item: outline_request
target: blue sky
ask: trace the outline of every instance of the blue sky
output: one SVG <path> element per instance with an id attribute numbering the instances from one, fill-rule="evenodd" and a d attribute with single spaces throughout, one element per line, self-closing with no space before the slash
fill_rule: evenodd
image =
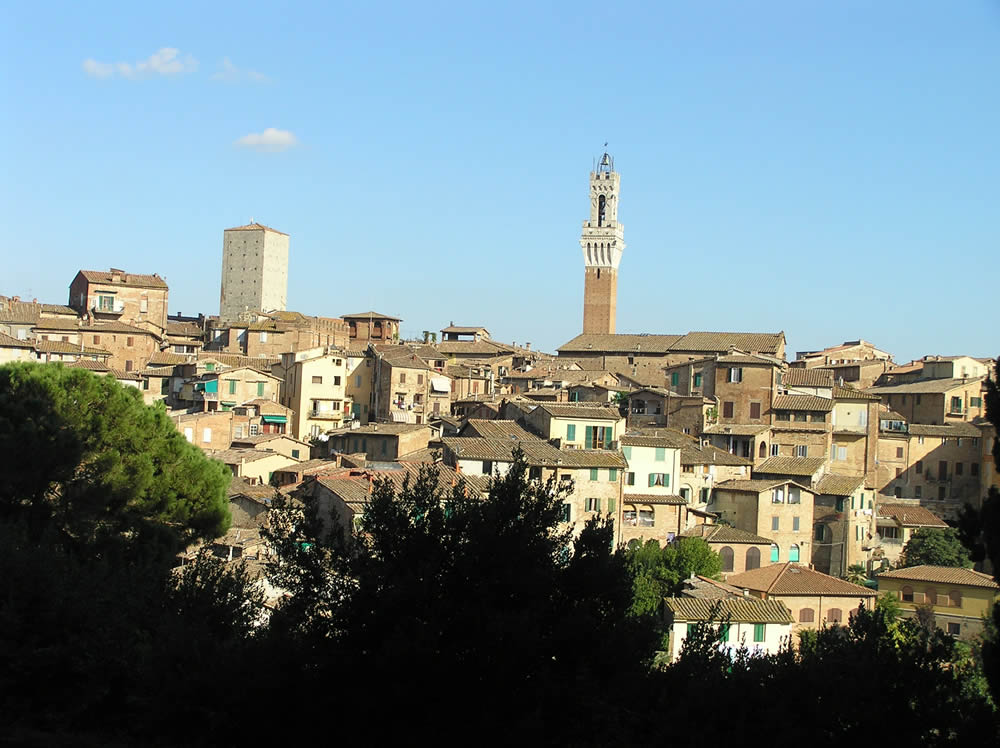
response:
<path id="1" fill-rule="evenodd" d="M 402 317 L 405 335 L 456 323 L 487 325 L 496 338 L 553 350 L 581 329 L 583 269 L 578 239 L 588 209 L 587 176 L 606 139 L 622 178 L 621 216 L 627 245 L 619 277 L 618 332 L 676 333 L 692 330 L 786 331 L 790 354 L 864 336 L 904 360 L 925 354 L 1000 354 L 995 298 L 1000 184 L 1000 2 L 724 2 L 705 3 L 221 3 L 125 4 L 32 2 L 8 5 L 0 38 L 0 148 L 3 269 L 0 293 L 65 303 L 68 283 L 80 267 L 158 272 L 169 280 L 171 311 L 217 313 L 223 229 L 255 219 L 291 234 L 289 308 L 332 316 L 371 308 Z"/>

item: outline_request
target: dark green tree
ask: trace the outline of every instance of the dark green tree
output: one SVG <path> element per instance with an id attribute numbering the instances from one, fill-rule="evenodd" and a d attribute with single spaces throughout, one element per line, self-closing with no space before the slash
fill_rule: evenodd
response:
<path id="1" fill-rule="evenodd" d="M 717 578 L 721 571 L 721 557 L 701 538 L 685 537 L 662 547 L 657 540 L 650 540 L 643 544 L 639 541 L 632 541 L 627 549 L 626 558 L 633 577 L 633 603 L 631 611 L 633 615 L 659 615 L 664 597 L 675 595 L 681 590 L 684 580 L 696 575 Z"/>
<path id="2" fill-rule="evenodd" d="M 287 507 L 272 513 L 273 543 L 280 556 L 272 566 L 273 581 L 297 592 L 276 611 L 271 635 L 281 641 L 298 640 L 309 654 L 301 669 L 327 685 L 351 672 L 351 693 L 344 696 L 348 713 L 370 716 L 387 708 L 406 730 L 433 729 L 438 736 L 462 723 L 462 715 L 475 715 L 478 726 L 492 736 L 518 734 L 563 740 L 594 727 L 594 718 L 628 683 L 641 681 L 655 645 L 655 633 L 648 620 L 628 617 L 633 588 L 623 552 L 614 550 L 611 522 L 592 520 L 574 537 L 559 524 L 566 492 L 553 481 L 543 484 L 527 480 L 524 457 L 518 453 L 508 473 L 492 479 L 486 499 L 460 485 L 444 492 L 432 467 L 397 491 L 389 481 L 377 482 L 364 510 L 358 533 L 325 533 L 310 511 Z M 376 703 L 357 702 L 357 695 L 378 692 Z M 375 728 L 386 729 L 389 724 L 376 720 Z M 615 719 L 614 710 L 605 709 L 607 719 Z"/>
<path id="3" fill-rule="evenodd" d="M 914 533 L 904 547 L 902 565 L 906 567 L 925 565 L 971 568 L 973 564 L 967 548 L 963 545 L 955 529 L 921 528 Z"/>
<path id="4" fill-rule="evenodd" d="M 0 471 L 0 519 L 24 521 L 34 538 L 53 529 L 65 545 L 91 548 L 126 543 L 145 550 L 162 549 L 166 554 L 197 537 L 214 537 L 225 532 L 230 521 L 225 491 L 229 480 L 228 469 L 209 459 L 180 435 L 161 406 L 146 407 L 138 390 L 124 387 L 111 378 L 56 364 L 15 363 L 0 367 L 0 450 L 8 464 L 18 469 Z"/>

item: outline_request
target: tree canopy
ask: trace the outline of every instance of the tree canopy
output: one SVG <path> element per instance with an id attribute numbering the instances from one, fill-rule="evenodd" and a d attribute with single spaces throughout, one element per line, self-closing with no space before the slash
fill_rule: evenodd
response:
<path id="1" fill-rule="evenodd" d="M 703 538 L 683 537 L 675 542 L 662 547 L 657 540 L 648 540 L 645 544 L 633 540 L 629 545 L 626 556 L 633 578 L 634 599 L 631 613 L 638 615 L 658 615 L 664 598 L 679 593 L 684 580 L 694 575 L 717 578 L 721 571 L 721 558 Z"/>
<path id="2" fill-rule="evenodd" d="M 92 546 L 108 541 L 130 541 L 170 548 L 197 537 L 213 537 L 225 532 L 230 521 L 225 491 L 231 477 L 223 464 L 208 459 L 197 447 L 188 443 L 169 420 L 162 406 L 145 406 L 138 390 L 121 386 L 115 379 L 56 364 L 13 363 L 0 367 L 0 451 L 8 463 L 19 468 L 0 472 L 0 517 L 25 521 L 34 537 L 47 530 L 59 533 L 63 543 Z"/>
<path id="3" fill-rule="evenodd" d="M 955 529 L 921 528 L 914 533 L 903 549 L 903 566 L 908 567 L 927 565 L 971 568 L 973 564 L 968 550 L 962 543 Z"/>

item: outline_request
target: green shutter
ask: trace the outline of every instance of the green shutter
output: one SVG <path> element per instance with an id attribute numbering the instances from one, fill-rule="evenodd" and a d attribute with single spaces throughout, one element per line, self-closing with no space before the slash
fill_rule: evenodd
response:
<path id="1" fill-rule="evenodd" d="M 766 625 L 762 623 L 754 624 L 754 636 L 753 641 L 757 643 L 764 642 L 765 638 L 765 633 Z"/>
<path id="2" fill-rule="evenodd" d="M 702 384 L 702 374 L 697 372 L 694 376 L 694 386 L 699 388 Z"/>
<path id="3" fill-rule="evenodd" d="M 653 487 L 655 484 L 655 474 L 650 473 L 649 475 L 648 473 L 648 487 Z"/>
<path id="4" fill-rule="evenodd" d="M 265 382 L 257 382 L 257 395 L 259 396 L 263 396 L 264 392 L 264 388 Z"/>
<path id="5" fill-rule="evenodd" d="M 569 443 L 575 441 L 576 425 L 574 424 L 568 424 L 567 427 L 566 438 Z"/>
<path id="6" fill-rule="evenodd" d="M 592 449 L 594 446 L 594 441 L 595 435 L 593 429 L 595 428 L 591 426 L 585 426 L 585 449 Z"/>
<path id="7" fill-rule="evenodd" d="M 679 373 L 674 371 L 671 375 L 671 385 L 676 387 L 679 383 Z"/>
<path id="8" fill-rule="evenodd" d="M 655 461 L 665 461 L 665 448 L 661 447 L 655 447 Z"/>
<path id="9" fill-rule="evenodd" d="M 668 473 L 664 474 L 664 486 L 669 488 L 670 484 L 670 475 L 671 474 Z"/>
<path id="10" fill-rule="evenodd" d="M 593 467 L 590 471 L 590 481 L 597 481 L 599 474 L 599 469 Z"/>
<path id="11" fill-rule="evenodd" d="M 236 380 L 229 380 L 229 394 L 235 394 L 236 392 L 236 384 L 237 384 Z"/>
<path id="12" fill-rule="evenodd" d="M 626 460 L 630 460 L 632 456 L 632 448 L 629 446 L 623 446 L 623 453 Z"/>
<path id="13" fill-rule="evenodd" d="M 613 482 L 617 481 L 617 474 L 618 472 L 616 468 L 610 468 L 608 472 L 609 474 L 609 482 Z"/>
<path id="14" fill-rule="evenodd" d="M 608 513 L 612 513 L 613 514 L 615 510 L 615 499 L 613 498 L 608 498 L 608 510 L 607 508 Z"/>
<path id="15" fill-rule="evenodd" d="M 291 452 L 291 456 L 296 459 L 299 458 L 300 451 L 297 449 L 292 449 Z"/>

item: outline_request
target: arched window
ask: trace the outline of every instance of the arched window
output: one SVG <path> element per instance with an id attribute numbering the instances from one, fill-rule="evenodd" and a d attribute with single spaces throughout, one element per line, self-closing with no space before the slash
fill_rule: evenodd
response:
<path id="1" fill-rule="evenodd" d="M 935 587 L 928 587 L 925 591 L 925 602 L 931 605 L 935 605 L 937 602 L 937 595 Z"/>
<path id="2" fill-rule="evenodd" d="M 655 524 L 655 516 L 653 507 L 648 505 L 643 505 L 639 507 L 638 520 L 638 526 L 645 527 L 653 527 Z"/>
<path id="3" fill-rule="evenodd" d="M 734 553 L 731 547 L 726 546 L 720 549 L 721 565 L 721 570 L 724 572 L 732 572 L 734 569 Z"/>
<path id="4" fill-rule="evenodd" d="M 791 544 L 789 551 L 789 562 L 799 562 L 799 546 L 796 544 Z"/>
<path id="5" fill-rule="evenodd" d="M 948 596 L 949 600 L 949 606 L 954 607 L 962 607 L 962 598 L 961 591 L 957 589 L 954 589 L 949 592 Z"/>
<path id="6" fill-rule="evenodd" d="M 827 617 L 827 621 L 830 623 L 834 623 L 838 624 L 842 622 L 843 617 L 842 610 L 838 608 L 832 608 L 828 610 Z"/>
<path id="7" fill-rule="evenodd" d="M 763 440 L 760 444 L 758 452 L 759 454 L 759 458 L 763 459 L 767 457 L 767 445 Z"/>
<path id="8" fill-rule="evenodd" d="M 810 622 L 808 623 L 814 622 L 815 618 L 815 613 L 813 609 L 809 608 L 802 608 L 799 613 L 799 621 L 803 623 Z"/>
<path id="9" fill-rule="evenodd" d="M 770 550 L 770 562 L 775 563 L 779 562 L 780 552 L 779 546 L 776 544 L 772 544 Z"/>
<path id="10" fill-rule="evenodd" d="M 375 321 L 373 328 L 374 332 L 373 333 L 373 337 L 382 337 L 382 325 L 381 321 Z"/>
<path id="11" fill-rule="evenodd" d="M 901 592 L 901 597 L 902 601 L 907 602 L 914 602 L 914 589 L 910 586 L 903 586 Z"/>
<path id="12" fill-rule="evenodd" d="M 760 551 L 758 548 L 751 546 L 746 553 L 746 559 L 745 568 L 747 571 L 759 568 L 760 566 Z"/>
<path id="13" fill-rule="evenodd" d="M 604 225 L 606 209 L 606 195 L 600 195 L 598 202 L 598 226 L 600 227 Z"/>
<path id="14" fill-rule="evenodd" d="M 625 504 L 623 508 L 623 524 L 627 526 L 637 526 L 637 514 L 635 505 L 631 504 Z"/>
<path id="15" fill-rule="evenodd" d="M 356 322 L 352 321 L 349 324 L 349 334 L 351 338 L 357 337 L 357 327 Z"/>

